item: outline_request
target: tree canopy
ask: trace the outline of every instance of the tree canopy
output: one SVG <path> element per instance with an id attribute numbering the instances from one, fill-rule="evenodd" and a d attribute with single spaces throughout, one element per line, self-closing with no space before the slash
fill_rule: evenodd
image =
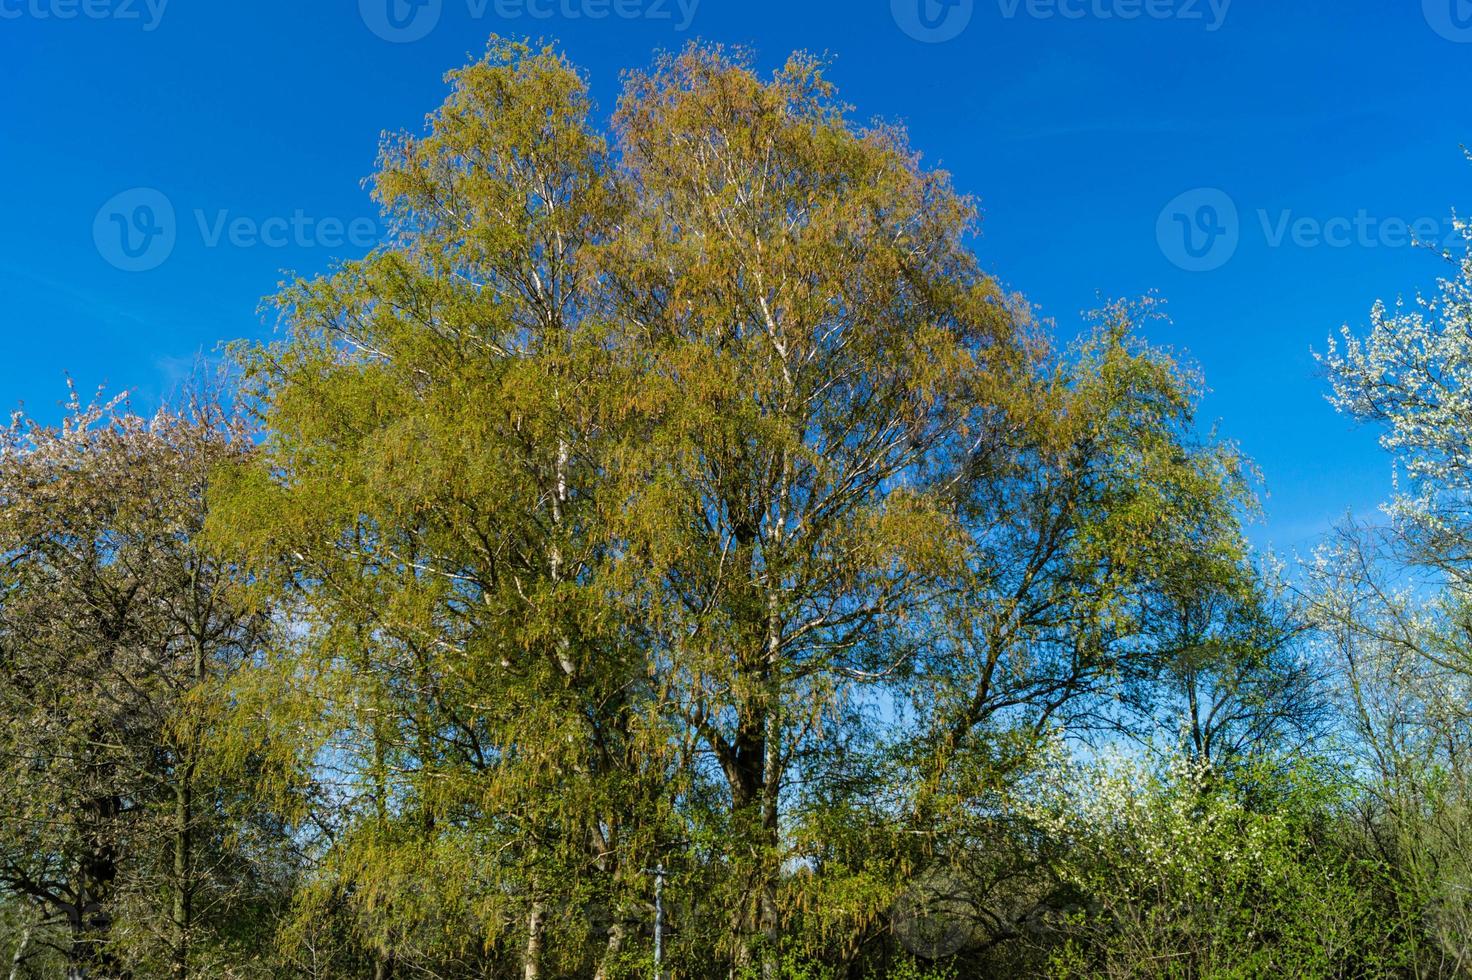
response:
<path id="1" fill-rule="evenodd" d="M 277 340 L 234 345 L 228 388 L 204 386 L 151 418 L 75 398 L 60 429 L 17 416 L 0 443 L 0 918 L 15 977 L 267 977 L 776 978 L 1455 976 L 1469 963 L 1467 829 L 1467 334 L 1472 258 L 1417 312 L 1376 310 L 1368 339 L 1347 335 L 1325 357 L 1338 407 L 1381 424 L 1413 483 L 1384 530 L 1347 528 L 1297 573 L 1249 547 L 1243 528 L 1260 506 L 1253 465 L 1197 416 L 1205 384 L 1188 361 L 1143 339 L 1160 301 L 1104 302 L 1081 338 L 1064 340 L 977 262 L 978 209 L 891 124 L 858 124 L 817 59 L 798 54 L 767 76 L 746 51 L 694 44 L 633 73 L 605 125 L 577 68 L 557 49 L 494 39 L 485 58 L 449 74 L 449 96 L 420 133 L 387 137 L 371 185 L 392 235 L 373 253 L 279 291 Z M 1406 575 L 1431 569 L 1431 585 L 1398 591 Z"/>

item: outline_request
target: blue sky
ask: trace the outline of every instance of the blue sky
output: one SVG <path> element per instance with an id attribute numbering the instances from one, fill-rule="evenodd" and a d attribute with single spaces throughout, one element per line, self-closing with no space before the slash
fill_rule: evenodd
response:
<path id="1" fill-rule="evenodd" d="M 1073 336 L 1096 299 L 1159 292 L 1176 322 L 1151 334 L 1198 361 L 1211 388 L 1204 414 L 1256 458 L 1266 476 L 1268 517 L 1253 537 L 1287 552 L 1306 547 L 1345 512 L 1370 513 L 1389 491 L 1390 467 L 1371 432 L 1334 415 L 1310 353 L 1343 324 L 1364 325 L 1372 302 L 1429 287 L 1443 267 L 1429 252 L 1407 246 L 1407 225 L 1443 234 L 1453 205 L 1472 212 L 1472 168 L 1458 147 L 1472 141 L 1472 1 L 1464 0 L 325 0 L 1 0 L 0 190 L 11 231 L 0 240 L 0 295 L 6 355 L 0 362 L 0 403 L 54 417 L 67 371 L 84 387 L 131 388 L 145 407 L 167 392 L 197 355 L 228 339 L 269 334 L 257 308 L 288 270 L 307 274 L 364 251 L 378 229 L 361 180 L 371 172 L 381 131 L 418 127 L 443 96 L 443 71 L 479 55 L 489 34 L 556 38 L 587 71 L 603 112 L 613 108 L 621 71 L 692 38 L 752 45 L 768 67 L 796 48 L 832 54 L 835 79 L 858 116 L 906 121 L 915 145 L 979 199 L 985 218 L 977 248 L 987 267 Z"/>

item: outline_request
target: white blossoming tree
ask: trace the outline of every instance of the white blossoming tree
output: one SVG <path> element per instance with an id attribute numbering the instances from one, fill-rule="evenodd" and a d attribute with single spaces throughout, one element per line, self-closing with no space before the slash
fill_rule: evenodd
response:
<path id="1" fill-rule="evenodd" d="M 1390 975 L 1399 954 L 1399 932 L 1373 920 L 1377 867 L 1353 858 L 1325 816 L 1340 804 L 1342 787 L 1303 767 L 1287 775 L 1268 765 L 1241 773 L 1234 784 L 1223 784 L 1210 769 L 1183 757 L 1157 770 L 1130 756 L 1107 754 L 1089 763 L 1060 762 L 1049 769 L 1020 809 L 1059 850 L 1051 865 L 1059 894 L 1073 894 L 1074 907 L 1049 923 L 1058 940 L 1051 944 L 1046 975 L 1058 978 L 1141 978 Z"/>
<path id="2" fill-rule="evenodd" d="M 1472 224 L 1456 218 L 1455 225 L 1467 245 L 1464 254 L 1444 253 L 1456 272 L 1440 281 L 1438 291 L 1390 306 L 1379 302 L 1372 311 L 1370 333 L 1357 338 L 1347 325 L 1321 358 L 1333 386 L 1332 402 L 1341 411 L 1362 420 L 1383 425 L 1382 445 L 1395 457 L 1398 475 L 1397 495 L 1390 508 L 1406 559 L 1439 571 L 1460 589 L 1472 584 Z"/>
<path id="3" fill-rule="evenodd" d="M 1348 415 L 1382 427 L 1381 443 L 1396 462 L 1396 489 L 1384 528 L 1355 523 L 1339 528 L 1310 565 L 1311 611 L 1329 661 L 1337 665 L 1346 739 L 1361 781 L 1360 816 L 1363 829 L 1395 871 L 1397 914 L 1419 939 L 1415 962 L 1446 964 L 1459 975 L 1472 965 L 1472 819 L 1472 651 L 1472 427 L 1472 223 L 1455 221 L 1466 249 L 1443 254 L 1452 269 L 1433 294 L 1373 308 L 1369 333 L 1358 337 L 1347 327 L 1320 359 L 1331 379 L 1333 405 Z"/>

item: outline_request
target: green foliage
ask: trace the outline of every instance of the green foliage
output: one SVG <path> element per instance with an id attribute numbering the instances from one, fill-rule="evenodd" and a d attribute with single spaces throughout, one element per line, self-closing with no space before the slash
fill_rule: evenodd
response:
<path id="1" fill-rule="evenodd" d="M 77 402 L 60 430 L 17 419 L 0 440 L 0 948 L 15 976 L 129 977 L 632 978 L 662 972 L 679 980 L 943 980 L 995 976 L 1178 978 L 1457 976 L 1472 970 L 1472 788 L 1463 407 L 1468 265 L 1423 317 L 1377 313 L 1373 337 L 1330 351 L 1337 399 L 1354 413 L 1387 422 L 1417 484 L 1392 534 L 1340 536 L 1299 595 L 1244 539 L 1258 502 L 1251 463 L 1197 419 L 1203 382 L 1183 359 L 1140 339 L 1159 303 L 1109 303 L 1077 344 L 1061 345 L 983 270 L 969 247 L 977 210 L 890 125 L 854 123 L 819 60 L 800 54 L 766 77 L 748 52 L 695 44 L 631 75 L 606 133 L 580 73 L 557 49 L 494 39 L 484 59 L 449 74 L 449 95 L 422 132 L 386 138 L 372 187 L 394 236 L 372 254 L 280 291 L 278 341 L 233 347 L 245 422 L 211 401 L 149 420 Z M 1397 588 L 1380 546 L 1415 570 L 1433 569 L 1439 596 Z"/>
<path id="2" fill-rule="evenodd" d="M 227 737 L 230 681 L 268 644 L 273 625 L 239 588 L 239 570 L 200 545 L 208 485 L 216 467 L 239 463 L 253 452 L 247 430 L 204 390 L 178 409 L 142 419 L 125 411 L 119 401 L 86 407 L 74 396 L 61 427 L 45 427 L 18 414 L 0 436 L 0 695 L 0 782 L 0 885 L 23 902 L 34 941 L 56 944 L 72 971 L 163 973 L 238 957 L 273 931 L 272 915 L 280 899 L 281 829 L 240 780 L 208 765 L 208 746 Z"/>
<path id="3" fill-rule="evenodd" d="M 1062 915 L 1057 926 L 1063 940 L 1048 955 L 1052 974 L 1062 977 L 1336 977 L 1387 974 L 1402 964 L 1401 936 L 1385 931 L 1376 897 L 1386 884 L 1386 866 L 1357 851 L 1348 829 L 1347 790 L 1309 771 L 1260 768 L 1231 783 L 1184 762 L 1163 773 L 1147 772 L 1121 759 L 1075 769 L 1063 767 L 1034 804 L 1033 816 L 1048 835 L 1065 846 L 1053 872 L 1076 898 L 1076 908 Z"/>

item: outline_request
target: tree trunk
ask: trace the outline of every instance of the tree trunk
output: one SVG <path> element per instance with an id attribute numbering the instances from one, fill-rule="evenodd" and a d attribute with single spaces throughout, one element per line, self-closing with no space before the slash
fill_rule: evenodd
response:
<path id="1" fill-rule="evenodd" d="M 780 860 L 779 801 L 780 787 L 781 717 L 780 704 L 769 711 L 764 772 L 762 827 L 762 877 L 759 910 L 759 926 L 763 942 L 762 971 L 763 980 L 777 980 L 780 956 L 780 939 L 778 907 L 778 891 L 781 871 Z"/>
<path id="2" fill-rule="evenodd" d="M 609 980 L 612 971 L 621 952 L 626 936 L 626 930 L 621 922 L 615 922 L 611 927 L 603 956 L 595 972 L 594 980 Z"/>
<path id="3" fill-rule="evenodd" d="M 761 929 L 760 897 L 764 892 L 767 859 L 764 832 L 760 826 L 765 822 L 761 795 L 765 777 L 763 771 L 767 756 L 765 736 L 768 729 L 759 704 L 749 704 L 738 728 L 733 755 L 734 763 L 728 775 L 737 830 L 742 840 L 740 851 L 755 863 L 747 872 L 750 891 L 741 897 L 732 911 L 730 928 L 735 939 L 735 970 L 739 973 L 753 965 Z M 758 908 L 753 908 L 751 901 L 753 894 L 757 897 Z"/>
<path id="4" fill-rule="evenodd" d="M 11 966 L 9 973 L 9 980 L 19 980 L 21 967 L 28 949 L 32 933 L 32 927 L 28 925 L 23 930 L 20 940 L 12 957 Z"/>
<path id="5" fill-rule="evenodd" d="M 193 810 L 192 766 L 186 766 L 180 781 L 175 788 L 175 801 L 173 855 L 174 890 L 171 922 L 173 933 L 171 955 L 171 980 L 185 980 L 189 975 L 190 932 L 192 923 L 192 888 L 189 882 L 193 847 L 192 832 Z"/>
<path id="6" fill-rule="evenodd" d="M 542 973 L 543 948 L 545 927 L 544 918 L 544 904 L 539 900 L 534 900 L 528 918 L 528 935 L 524 959 L 524 980 L 540 980 Z"/>
<path id="7" fill-rule="evenodd" d="M 117 961 L 108 949 L 112 924 L 111 899 L 118 872 L 118 853 L 110 838 L 122 811 L 122 800 L 115 796 L 103 796 L 90 801 L 86 806 L 94 822 L 88 841 L 88 850 L 79 862 L 77 870 L 77 900 L 67 910 L 72 938 L 67 953 L 67 980 L 119 980 L 122 976 Z"/>
<path id="8" fill-rule="evenodd" d="M 195 725 L 187 730 L 178 751 L 179 758 L 175 774 L 175 804 L 173 836 L 173 901 L 171 913 L 172 940 L 170 980 L 187 980 L 189 973 L 190 943 L 193 920 L 194 782 L 196 771 L 196 745 L 199 727 Z M 199 689 L 207 678 L 206 641 L 197 634 L 194 638 L 191 677 L 195 689 Z M 197 587 L 197 578 L 190 585 Z"/>
<path id="9" fill-rule="evenodd" d="M 783 715 L 781 667 L 782 647 L 782 625 L 779 612 L 780 597 L 769 592 L 766 628 L 765 671 L 766 675 L 765 734 L 761 787 L 761 817 L 762 877 L 759 900 L 758 923 L 763 945 L 762 966 L 763 980 L 777 980 L 780 967 L 781 943 L 778 904 L 781 871 L 780 836 L 780 796 L 783 765 L 782 756 Z"/>
<path id="10" fill-rule="evenodd" d="M 70 946 L 67 952 L 66 980 L 126 980 L 117 961 L 106 949 L 108 930 L 106 922 L 94 920 L 90 922 L 84 920 L 80 925 L 74 924 Z"/>

